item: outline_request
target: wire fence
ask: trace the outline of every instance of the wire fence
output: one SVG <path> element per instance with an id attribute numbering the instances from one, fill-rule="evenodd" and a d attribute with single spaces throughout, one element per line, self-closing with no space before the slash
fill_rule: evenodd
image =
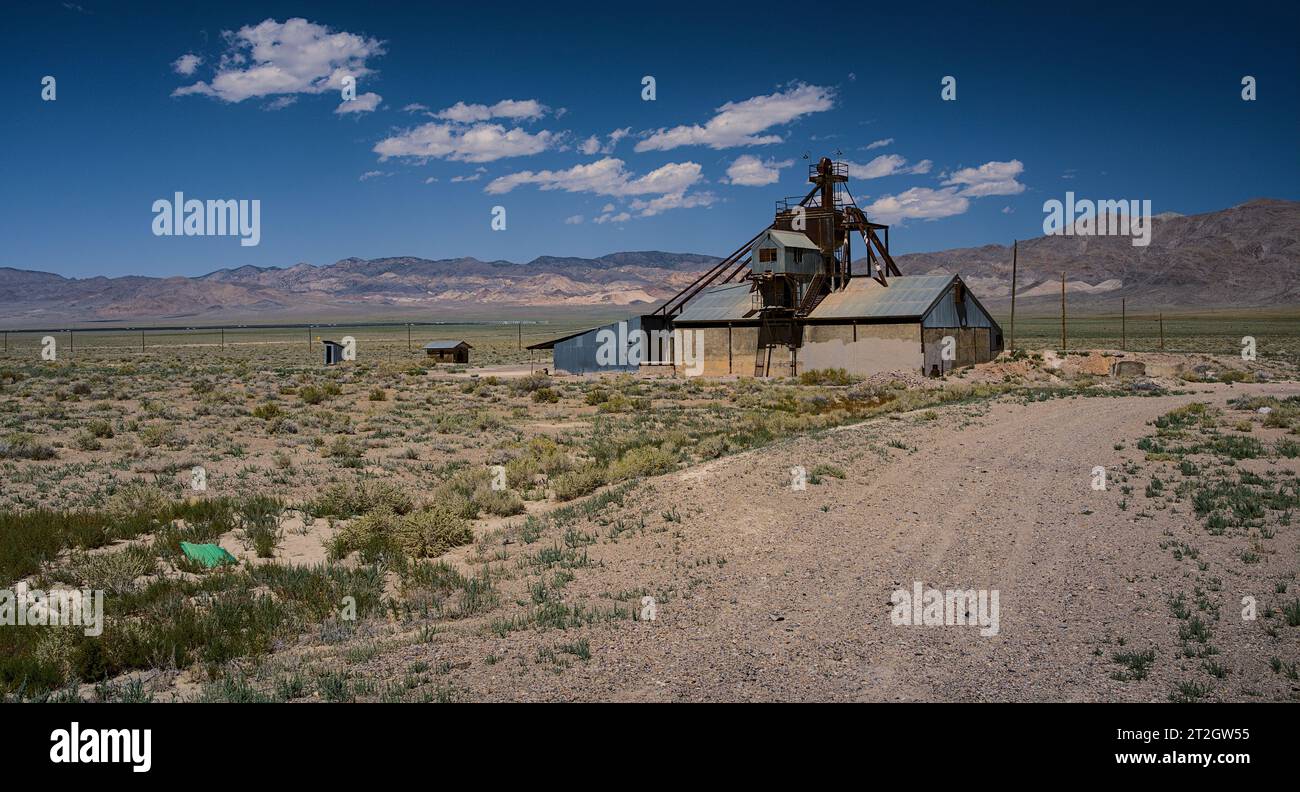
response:
<path id="1" fill-rule="evenodd" d="M 1067 315 L 1063 335 L 1061 316 L 1017 317 L 1013 330 L 1008 316 L 999 317 L 1007 348 L 1028 349 L 1052 348 L 1058 350 L 1106 349 L 1139 352 L 1193 353 L 1217 355 L 1237 355 L 1250 346 L 1258 357 L 1272 356 L 1295 363 L 1300 361 L 1300 315 L 1294 312 L 1164 314 L 1114 314 L 1072 317 Z"/>
<path id="2" fill-rule="evenodd" d="M 522 362 L 538 356 L 525 349 L 528 345 L 586 328 L 591 323 L 505 322 L 497 323 L 418 324 L 404 325 L 378 324 L 318 324 L 306 326 L 243 326 L 176 328 L 95 328 L 0 330 L 0 359 L 12 361 L 140 359 L 173 356 L 180 358 L 217 356 L 317 363 L 323 356 L 323 340 L 341 342 L 348 337 L 353 338 L 359 360 L 371 357 L 390 360 L 425 357 L 424 345 L 435 340 L 466 340 L 473 348 L 471 359 L 476 363 Z"/>

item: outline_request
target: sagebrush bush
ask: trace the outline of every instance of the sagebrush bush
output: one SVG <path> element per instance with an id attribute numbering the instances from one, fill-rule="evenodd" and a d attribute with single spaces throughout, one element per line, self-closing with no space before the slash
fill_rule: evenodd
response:
<path id="1" fill-rule="evenodd" d="M 388 482 L 364 480 L 353 482 L 332 484 L 323 492 L 304 506 L 305 511 L 312 515 L 347 518 L 367 513 L 382 508 L 397 514 L 404 514 L 411 511 L 415 505 L 413 499 L 407 494 Z"/>
<path id="2" fill-rule="evenodd" d="M 799 377 L 800 383 L 804 385 L 827 385 L 844 386 L 852 383 L 853 379 L 844 368 L 812 369 L 804 372 Z"/>
<path id="3" fill-rule="evenodd" d="M 598 465 L 590 464 L 581 468 L 559 475 L 552 480 L 552 488 L 557 500 L 565 501 L 580 497 L 594 491 L 606 483 L 606 470 Z"/>
<path id="4" fill-rule="evenodd" d="M 473 539 L 473 533 L 467 520 L 443 504 L 435 504 L 400 516 L 386 510 L 373 511 L 358 518 L 342 528 L 332 541 L 331 554 L 338 559 L 354 551 L 360 551 L 363 560 L 369 562 L 383 555 L 395 553 L 417 558 L 436 557 L 455 547 L 470 543 Z"/>
<path id="5" fill-rule="evenodd" d="M 56 451 L 50 446 L 38 442 L 35 436 L 29 433 L 19 432 L 10 435 L 5 439 L 0 441 L 0 459 L 48 460 L 56 457 Z"/>
<path id="6" fill-rule="evenodd" d="M 677 458 L 670 450 L 656 446 L 643 446 L 628 451 L 610 466 L 609 477 L 610 481 L 619 481 L 631 478 L 655 475 L 670 471 L 676 466 Z"/>
<path id="7" fill-rule="evenodd" d="M 149 516 L 162 515 L 168 511 L 171 501 L 162 491 L 155 486 L 144 482 L 134 482 L 121 487 L 108 498 L 105 507 L 105 512 L 122 517 Z"/>

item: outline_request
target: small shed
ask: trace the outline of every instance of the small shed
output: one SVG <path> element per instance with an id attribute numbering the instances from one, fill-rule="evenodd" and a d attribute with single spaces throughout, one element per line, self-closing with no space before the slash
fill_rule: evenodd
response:
<path id="1" fill-rule="evenodd" d="M 439 362 L 446 362 L 464 364 L 469 364 L 469 352 L 473 347 L 464 340 L 435 340 L 423 346 L 427 356 Z"/>
<path id="2" fill-rule="evenodd" d="M 324 364 L 328 366 L 337 364 L 343 361 L 344 344 L 330 340 L 322 340 L 324 351 Z"/>
<path id="3" fill-rule="evenodd" d="M 822 262 L 820 249 L 805 233 L 770 229 L 754 245 L 755 254 L 751 269 L 756 273 L 766 272 L 811 275 L 821 270 Z"/>

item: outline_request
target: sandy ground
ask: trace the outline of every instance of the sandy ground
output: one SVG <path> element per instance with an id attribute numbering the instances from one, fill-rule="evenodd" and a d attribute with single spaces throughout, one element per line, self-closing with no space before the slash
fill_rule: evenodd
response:
<path id="1" fill-rule="evenodd" d="M 1180 404 L 1209 400 L 1220 404 L 1243 392 L 1287 395 L 1300 392 L 1296 384 L 1195 386 L 1195 394 L 1152 398 L 1085 398 L 944 408 L 936 418 L 883 419 L 789 442 L 656 479 L 640 489 L 640 507 L 678 510 L 680 521 L 653 520 L 647 531 L 589 547 L 594 562 L 563 590 L 567 602 L 640 587 L 662 594 L 653 623 L 624 620 L 564 631 L 519 630 L 501 638 L 463 623 L 429 642 L 395 648 L 353 671 L 393 679 L 413 661 L 454 664 L 447 681 L 467 700 L 1165 700 L 1181 680 L 1206 678 L 1199 659 L 1182 657 L 1168 596 L 1193 589 L 1188 565 L 1159 546 L 1171 533 L 1196 544 L 1221 581 L 1224 619 L 1216 623 L 1214 643 L 1232 671 L 1211 698 L 1287 698 L 1300 688 L 1265 667 L 1278 642 L 1237 617 L 1243 595 L 1274 600 L 1272 584 L 1297 568 L 1297 528 L 1284 527 L 1272 541 L 1278 552 L 1249 568 L 1233 557 L 1244 539 L 1209 536 L 1185 505 L 1143 516 L 1119 509 L 1119 486 L 1093 491 L 1091 469 L 1143 458 L 1133 447 L 1150 420 Z M 890 594 L 917 581 L 943 589 L 997 589 L 1000 594 L 1000 632 L 983 638 L 975 626 L 894 626 Z M 1119 682 L 1112 657 L 1122 647 L 1158 651 L 1148 679 Z M 537 650 L 588 637 L 592 657 L 557 669 L 536 661 Z M 826 463 L 846 469 L 847 479 L 827 478 L 803 492 L 789 491 L 790 466 Z"/>

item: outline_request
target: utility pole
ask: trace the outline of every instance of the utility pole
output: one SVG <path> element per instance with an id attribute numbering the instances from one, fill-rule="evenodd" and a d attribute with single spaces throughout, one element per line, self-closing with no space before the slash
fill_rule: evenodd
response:
<path id="1" fill-rule="evenodd" d="M 1010 350 L 1014 355 L 1015 349 L 1015 306 L 1016 296 L 1017 274 L 1018 240 L 1013 241 L 1013 265 L 1011 294 Z"/>
<path id="2" fill-rule="evenodd" d="M 145 333 L 143 329 L 141 331 L 141 348 L 142 354 L 145 350 Z"/>
<path id="3" fill-rule="evenodd" d="M 1066 274 L 1063 270 L 1061 274 L 1061 346 L 1063 354 L 1066 349 L 1067 342 L 1066 329 Z"/>
<path id="4" fill-rule="evenodd" d="M 69 355 L 72 355 L 74 351 L 73 330 L 69 328 L 68 332 L 69 340 Z"/>
<path id="5" fill-rule="evenodd" d="M 518 339 L 518 349 L 522 351 L 522 325 L 521 321 L 517 321 Z"/>
<path id="6" fill-rule="evenodd" d="M 408 334 L 408 355 L 411 351 L 411 324 L 409 323 L 407 324 Z"/>
<path id="7" fill-rule="evenodd" d="M 220 330 L 220 346 L 223 351 L 224 349 L 224 326 Z"/>
<path id="8" fill-rule="evenodd" d="M 1159 315 L 1159 324 L 1160 344 L 1160 348 L 1162 352 L 1164 349 L 1164 344 L 1163 321 L 1163 316 L 1162 311 Z"/>
<path id="9" fill-rule="evenodd" d="M 1126 352 L 1126 298 L 1122 298 L 1121 306 L 1121 349 Z"/>

